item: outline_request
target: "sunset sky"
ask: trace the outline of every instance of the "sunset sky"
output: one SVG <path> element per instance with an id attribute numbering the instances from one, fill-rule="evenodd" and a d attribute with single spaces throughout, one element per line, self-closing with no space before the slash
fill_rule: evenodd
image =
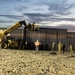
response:
<path id="1" fill-rule="evenodd" d="M 27 23 L 31 23 L 35 22 L 37 24 L 41 26 L 48 27 L 56 28 L 67 29 L 70 31 L 70 30 L 73 31 L 75 30 L 75 0 L 0 0 L 0 27 L 5 27 L 3 28 L 11 26 L 17 22 L 23 20 L 27 21 L 25 22 Z"/>

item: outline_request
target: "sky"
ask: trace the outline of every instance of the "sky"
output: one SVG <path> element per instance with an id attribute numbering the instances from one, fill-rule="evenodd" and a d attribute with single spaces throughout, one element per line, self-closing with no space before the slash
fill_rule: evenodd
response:
<path id="1" fill-rule="evenodd" d="M 68 29 L 68 31 L 70 31 L 75 32 L 75 0 L 0 0 L 0 27 L 3 28 L 1 27 L 5 28 L 9 27 L 13 25 L 17 22 L 23 20 L 25 20 L 28 25 L 28 23 L 32 23 L 34 22 L 38 25 L 42 26 L 43 27 L 58 28 L 64 29 Z"/>

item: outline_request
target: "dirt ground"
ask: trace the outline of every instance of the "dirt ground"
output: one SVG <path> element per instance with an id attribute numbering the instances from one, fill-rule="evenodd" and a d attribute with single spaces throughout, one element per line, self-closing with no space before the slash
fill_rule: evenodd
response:
<path id="1" fill-rule="evenodd" d="M 73 57 L 70 57 L 69 53 L 61 54 L 60 55 L 56 54 L 50 54 L 50 51 L 40 51 L 37 53 L 36 51 L 32 50 L 33 51 L 27 50 L 17 50 L 13 49 L 15 50 L 5 49 L 0 49 L 0 75 L 75 75 L 75 59 L 74 55 Z"/>

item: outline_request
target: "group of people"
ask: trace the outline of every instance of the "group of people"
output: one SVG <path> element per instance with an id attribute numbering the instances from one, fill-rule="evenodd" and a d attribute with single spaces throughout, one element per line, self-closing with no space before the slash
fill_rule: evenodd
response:
<path id="1" fill-rule="evenodd" d="M 59 42 L 57 46 L 58 54 L 64 53 L 66 46 L 60 42 Z M 39 40 L 35 41 L 34 45 L 35 43 L 35 50 L 38 51 L 39 49 L 39 45 L 40 47 L 41 43 Z M 69 51 L 72 57 L 73 54 L 73 49 L 74 51 L 73 46 L 71 43 L 69 47 Z M 52 46 L 52 48 L 53 53 L 56 49 L 56 46 L 54 42 L 53 41 L 51 48 Z"/>
<path id="2" fill-rule="evenodd" d="M 57 46 L 58 52 L 58 54 L 64 53 L 66 46 L 60 42 L 59 42 Z M 72 44 L 71 43 L 69 47 L 69 51 L 72 57 L 73 54 L 73 51 L 74 49 Z M 55 49 L 55 43 L 52 43 L 52 51 L 56 50 Z"/>
<path id="3" fill-rule="evenodd" d="M 38 30 L 39 30 L 39 25 L 36 25 L 34 21 L 31 25 L 30 22 L 27 27 L 28 27 L 29 30 L 35 30 L 33 31 Z"/>

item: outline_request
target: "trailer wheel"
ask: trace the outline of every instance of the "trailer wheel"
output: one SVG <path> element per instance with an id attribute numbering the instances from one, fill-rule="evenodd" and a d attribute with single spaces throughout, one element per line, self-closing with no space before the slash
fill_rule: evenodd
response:
<path id="1" fill-rule="evenodd" d="M 8 47 L 8 45 L 5 41 L 4 43 L 2 43 L 1 47 L 5 49 L 9 48 Z"/>

